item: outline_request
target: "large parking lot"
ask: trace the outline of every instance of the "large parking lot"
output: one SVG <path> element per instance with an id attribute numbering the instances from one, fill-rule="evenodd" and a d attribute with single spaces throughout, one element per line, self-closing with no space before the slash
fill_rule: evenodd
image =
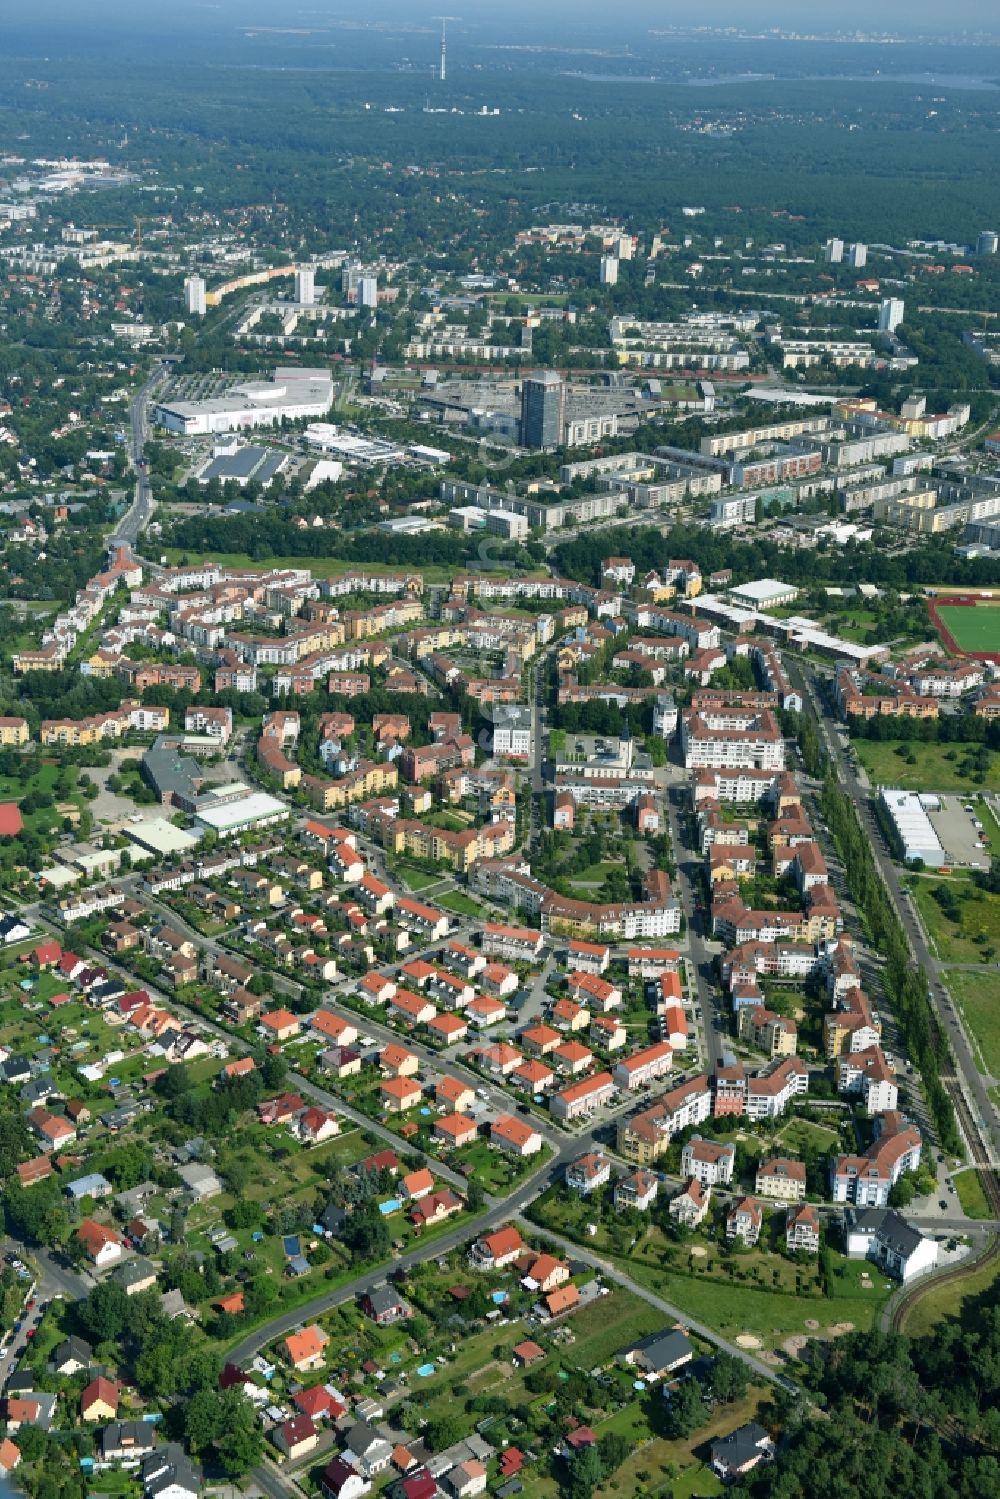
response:
<path id="1" fill-rule="evenodd" d="M 990 850 L 982 829 L 980 810 L 975 802 L 956 795 L 940 795 L 938 810 L 928 806 L 928 816 L 951 865 L 958 868 L 989 869 Z"/>

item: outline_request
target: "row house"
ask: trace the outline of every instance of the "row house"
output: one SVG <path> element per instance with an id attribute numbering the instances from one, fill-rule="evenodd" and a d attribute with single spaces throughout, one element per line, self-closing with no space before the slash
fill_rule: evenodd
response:
<path id="1" fill-rule="evenodd" d="M 566 1123 L 591 1114 L 610 1103 L 615 1093 L 615 1084 L 610 1072 L 601 1072 L 571 1085 L 552 1095 L 550 1102 L 550 1110 L 554 1118 Z"/>
<path id="2" fill-rule="evenodd" d="M 712 1118 L 734 1118 L 747 1112 L 747 1070 L 741 1060 L 734 1063 L 719 1063 L 712 1078 Z"/>
<path id="3" fill-rule="evenodd" d="M 573 998 L 580 1004 L 585 1004 L 598 1013 L 604 1014 L 621 1007 L 623 1000 L 621 988 L 593 973 L 574 970 L 568 977 L 568 987 Z"/>
<path id="4" fill-rule="evenodd" d="M 540 960 L 544 945 L 542 933 L 529 928 L 521 928 L 488 921 L 484 925 L 481 935 L 481 947 L 484 954 L 507 961 L 534 963 Z"/>
<path id="5" fill-rule="evenodd" d="M 626 1091 L 633 1091 L 647 1087 L 669 1073 L 672 1066 L 673 1049 L 667 1042 L 659 1042 L 643 1049 L 620 1061 L 615 1067 L 613 1076 L 617 1086 Z"/>
<path id="6" fill-rule="evenodd" d="M 629 978 L 641 977 L 646 980 L 658 979 L 665 973 L 678 973 L 682 960 L 679 950 L 672 948 L 640 948 L 630 948 L 624 955 Z"/>
<path id="7" fill-rule="evenodd" d="M 750 765 L 734 766 L 706 766 L 696 770 L 693 779 L 693 798 L 696 810 L 707 801 L 745 806 L 769 803 L 775 814 L 781 816 L 791 806 L 801 803 L 801 794 L 791 773 L 780 769 L 755 769 Z"/>

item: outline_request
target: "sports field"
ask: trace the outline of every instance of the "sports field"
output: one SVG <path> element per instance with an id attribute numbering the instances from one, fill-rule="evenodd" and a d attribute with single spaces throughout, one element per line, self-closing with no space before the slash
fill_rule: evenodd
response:
<path id="1" fill-rule="evenodd" d="M 1000 602 L 961 603 L 950 601 L 934 601 L 929 606 L 932 619 L 937 626 L 946 645 L 956 653 L 974 656 L 1000 655 Z"/>

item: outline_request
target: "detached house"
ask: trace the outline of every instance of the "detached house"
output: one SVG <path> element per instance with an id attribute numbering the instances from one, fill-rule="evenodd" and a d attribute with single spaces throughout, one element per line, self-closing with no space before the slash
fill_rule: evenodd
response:
<path id="1" fill-rule="evenodd" d="M 758 1241 L 762 1224 L 762 1206 L 751 1197 L 745 1197 L 733 1205 L 727 1215 L 726 1226 L 727 1239 L 738 1240 L 748 1247 L 753 1247 Z"/>
<path id="2" fill-rule="evenodd" d="M 76 1231 L 76 1237 L 83 1245 L 89 1259 L 97 1268 L 102 1269 L 119 1261 L 123 1254 L 123 1242 L 114 1230 L 98 1223 L 90 1218 L 86 1218 L 79 1225 Z"/>
<path id="3" fill-rule="evenodd" d="M 692 1179 L 687 1186 L 670 1201 L 668 1212 L 671 1219 L 684 1228 L 693 1228 L 699 1226 L 707 1215 L 712 1189 L 703 1186 L 697 1179 Z"/>
<path id="4" fill-rule="evenodd" d="M 321 1368 L 324 1362 L 324 1350 L 330 1336 L 320 1327 L 314 1324 L 289 1335 L 284 1340 L 289 1361 L 298 1372 L 305 1372 Z"/>

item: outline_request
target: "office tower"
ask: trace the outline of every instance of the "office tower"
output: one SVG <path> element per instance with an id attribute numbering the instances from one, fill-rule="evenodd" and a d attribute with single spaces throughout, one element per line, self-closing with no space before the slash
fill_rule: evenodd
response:
<path id="1" fill-rule="evenodd" d="M 521 396 L 521 445 L 527 448 L 548 450 L 560 446 L 563 440 L 565 424 L 566 389 L 562 376 L 556 371 L 538 371 L 523 378 Z"/>
<path id="2" fill-rule="evenodd" d="M 359 307 L 372 308 L 377 307 L 378 291 L 377 275 L 365 274 L 360 277 L 357 284 L 357 303 Z"/>
<path id="3" fill-rule="evenodd" d="M 903 299 L 891 298 L 882 301 L 879 312 L 878 326 L 879 331 L 893 333 L 904 320 L 905 305 Z"/>
<path id="4" fill-rule="evenodd" d="M 978 236 L 976 246 L 976 255 L 992 255 L 997 253 L 998 247 L 998 234 L 993 231 L 982 231 Z"/>
<path id="5" fill-rule="evenodd" d="M 838 264 L 842 262 L 844 251 L 844 241 L 838 238 L 832 238 L 826 242 L 825 251 L 825 260 L 827 264 Z"/>
<path id="6" fill-rule="evenodd" d="M 857 242 L 850 245 L 849 256 L 849 264 L 852 269 L 858 270 L 864 268 L 867 263 L 868 248 L 866 244 L 861 242 Z"/>
<path id="7" fill-rule="evenodd" d="M 600 280 L 602 285 L 613 285 L 617 284 L 619 263 L 617 258 L 613 256 L 602 256 L 600 264 Z"/>
<path id="8" fill-rule="evenodd" d="M 310 268 L 301 268 L 296 270 L 294 278 L 294 300 L 298 305 L 309 306 L 313 305 L 315 298 L 314 271 Z"/>
<path id="9" fill-rule="evenodd" d="M 196 276 L 192 276 L 185 279 L 184 286 L 185 308 L 188 313 L 202 316 L 206 315 L 206 284 L 203 278 Z"/>

